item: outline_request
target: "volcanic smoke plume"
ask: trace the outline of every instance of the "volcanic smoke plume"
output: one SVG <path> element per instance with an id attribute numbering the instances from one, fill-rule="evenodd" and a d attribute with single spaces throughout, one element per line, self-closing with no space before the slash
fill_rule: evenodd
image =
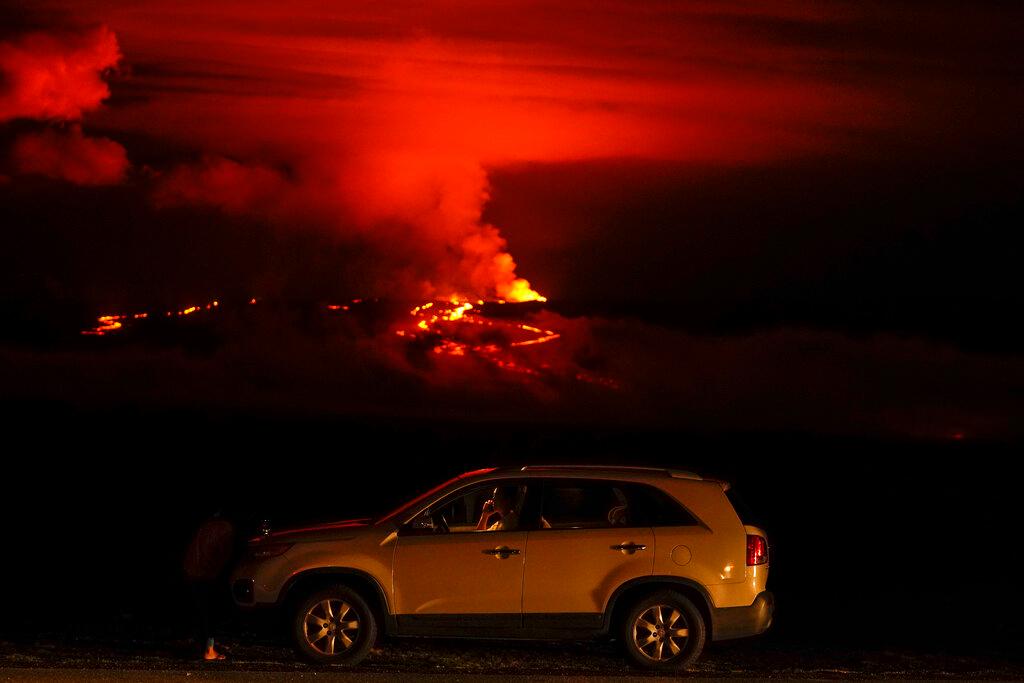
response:
<path id="1" fill-rule="evenodd" d="M 48 122 L 75 122 L 63 130 L 48 128 L 23 134 L 16 138 L 10 151 L 10 165 L 15 174 L 36 174 L 81 185 L 106 185 L 120 183 L 129 165 L 125 148 L 114 140 L 85 136 L 79 123 L 85 112 L 96 110 L 111 93 L 103 75 L 116 67 L 121 57 L 115 36 L 106 26 L 85 32 L 31 33 L 13 41 L 0 41 L 0 123 L 20 119 Z"/>
<path id="2" fill-rule="evenodd" d="M 111 93 L 102 76 L 104 72 L 115 67 L 120 59 L 120 51 L 114 34 L 105 26 L 83 33 L 68 32 L 59 34 L 31 33 L 13 41 L 0 42 L 0 71 L 3 75 L 3 90 L 0 94 L 0 122 L 18 118 L 49 120 L 80 120 L 84 112 L 96 109 Z"/>
<path id="3" fill-rule="evenodd" d="M 492 191 L 491 170 L 522 164 L 625 158 L 733 165 L 832 152 L 849 144 L 849 130 L 870 130 L 883 124 L 884 94 L 838 82 L 816 68 L 835 59 L 830 49 L 792 52 L 787 34 L 757 41 L 730 21 L 732 13 L 761 15 L 738 7 L 715 13 L 699 7 L 658 8 L 636 13 L 627 2 L 594 7 L 480 8 L 461 2 L 434 8 L 401 1 L 367 8 L 345 4 L 327 9 L 320 3 L 224 2 L 215 13 L 202 3 L 172 2 L 78 4 L 55 1 L 48 16 L 66 15 L 67 25 L 101 27 L 74 33 L 37 31 L 2 43 L 0 61 L 9 87 L 0 104 L 0 119 L 88 120 L 120 143 L 132 138 L 125 158 L 139 159 L 140 187 L 157 208 L 222 212 L 290 233 L 313 229 L 350 245 L 360 253 L 360 263 L 338 263 L 338 270 L 372 270 L 362 290 L 348 293 L 423 299 L 497 299 L 516 302 L 543 298 L 516 270 L 516 238 L 531 225 L 493 225 L 482 217 Z M 63 150 L 68 162 L 18 162 L 13 168 L 80 183 L 113 183 L 120 178 L 111 145 L 48 141 L 47 150 Z M 787 22 L 845 21 L 845 13 L 801 6 L 778 11 Z M 734 54 L 748 55 L 756 76 L 733 68 Z M 103 160 L 84 164 L 87 150 Z M 161 152 L 146 161 L 147 145 Z M 769 10 L 766 27 L 776 26 Z"/>
<path id="4" fill-rule="evenodd" d="M 435 7 L 403 2 L 365 7 L 316 3 L 225 2 L 212 14 L 204 4 L 158 0 L 141 5 L 55 3 L 80 22 L 103 23 L 118 35 L 125 65 L 112 84 L 117 102 L 91 115 L 104 129 L 159 142 L 162 154 L 146 168 L 155 207 L 211 209 L 292 233 L 314 229 L 360 249 L 360 263 L 338 263 L 338 270 L 372 270 L 365 288 L 348 294 L 433 299 L 531 301 L 542 297 L 517 271 L 516 239 L 530 225 L 493 225 L 482 216 L 492 192 L 491 170 L 523 163 L 635 158 L 735 164 L 831 150 L 845 141 L 843 128 L 877 126 L 880 97 L 836 84 L 824 75 L 791 63 L 804 58 L 767 42 L 752 45 L 748 33 L 728 28 L 727 16 L 684 7 L 636 13 L 625 4 L 570 9 L 500 7 L 483 12 L 468 2 Z M 739 51 L 756 56 L 757 79 L 736 71 L 720 54 Z M 799 19 L 817 23 L 819 10 L 800 10 Z M 828 62 L 829 54 L 810 54 L 808 64 Z M 635 37 L 636 44 L 615 39 L 624 34 Z M 702 65 L 699 71 L 680 67 L 689 62 Z"/>
<path id="5" fill-rule="evenodd" d="M 12 163 L 17 173 L 40 174 L 51 178 L 64 180 L 81 185 L 103 185 L 116 184 L 122 180 L 128 165 L 125 147 L 109 139 L 84 136 L 79 125 L 73 125 L 65 132 L 47 129 L 37 133 L 24 134 L 15 141 L 11 154 Z"/>
<path id="6" fill-rule="evenodd" d="M 475 154 L 440 152 L 435 142 L 425 150 L 418 140 L 396 144 L 352 137 L 323 149 L 294 149 L 281 153 L 262 154 L 247 150 L 233 159 L 216 153 L 166 169 L 150 168 L 155 184 L 152 194 L 156 206 L 208 206 L 232 214 L 242 214 L 289 229 L 302 222 L 371 246 L 387 265 L 379 274 L 378 289 L 413 297 L 485 297 L 513 301 L 542 299 L 526 280 L 516 276 L 515 264 L 498 229 L 481 221 L 481 211 L 490 194 L 486 172 Z M 105 78 L 122 58 L 114 33 L 104 26 L 84 32 L 33 33 L 0 44 L 0 63 L 6 88 L 0 98 L 0 120 L 80 121 L 85 113 L 96 111 L 111 93 Z M 78 124 L 64 131 L 47 129 L 18 136 L 9 153 L 11 170 L 17 174 L 37 174 L 82 185 L 106 185 L 121 182 L 129 165 L 125 148 L 111 139 L 87 137 Z M 453 146 L 454 141 L 441 137 L 440 149 Z"/>
<path id="7" fill-rule="evenodd" d="M 339 159 L 333 167 L 307 162 L 289 172 L 267 164 L 244 164 L 222 157 L 209 157 L 198 163 L 179 165 L 159 178 L 152 196 L 157 207 L 189 205 L 214 207 L 229 214 L 241 214 L 286 225 L 296 220 L 343 232 L 349 237 L 370 243 L 382 257 L 391 261 L 392 273 L 381 275 L 393 283 L 379 283 L 375 292 L 410 298 L 494 298 L 515 302 L 543 300 L 526 279 L 517 277 L 515 264 L 498 229 L 481 221 L 482 208 L 489 197 L 487 175 L 477 162 L 446 164 L 432 158 L 418 162 L 414 157 L 378 155 L 356 161 Z"/>

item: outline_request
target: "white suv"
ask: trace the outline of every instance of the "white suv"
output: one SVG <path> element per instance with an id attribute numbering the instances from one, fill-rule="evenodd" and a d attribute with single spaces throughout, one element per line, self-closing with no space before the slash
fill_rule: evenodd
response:
<path id="1" fill-rule="evenodd" d="M 382 518 L 355 520 L 268 532 L 250 542 L 248 553 L 232 575 L 232 590 L 237 604 L 245 606 L 282 605 L 289 610 L 297 649 L 308 658 L 321 663 L 355 664 L 363 658 L 381 632 L 389 636 L 440 636 L 539 639 L 620 638 L 632 662 L 644 668 L 683 669 L 698 658 L 706 642 L 761 634 L 771 624 L 774 599 L 765 589 L 768 571 L 767 534 L 741 522 L 725 493 L 729 485 L 684 471 L 629 467 L 533 466 L 514 469 L 487 469 L 463 474 L 425 493 Z"/>

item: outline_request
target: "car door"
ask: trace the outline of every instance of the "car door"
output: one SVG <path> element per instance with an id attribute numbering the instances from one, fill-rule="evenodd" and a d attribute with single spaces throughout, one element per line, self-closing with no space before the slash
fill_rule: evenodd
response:
<path id="1" fill-rule="evenodd" d="M 500 634 L 518 631 L 522 623 L 522 587 L 528 532 L 519 528 L 507 529 L 477 530 L 477 524 L 484 506 L 499 486 L 515 492 L 517 513 L 525 504 L 527 491 L 525 482 L 504 480 L 471 486 L 455 493 L 431 507 L 399 531 L 393 574 L 396 614 L 401 634 L 472 635 Z"/>
<path id="2" fill-rule="evenodd" d="M 540 513 L 540 528 L 530 531 L 527 542 L 529 551 L 525 569 L 523 599 L 524 623 L 527 627 L 556 629 L 597 628 L 601 626 L 605 606 L 614 590 L 630 579 L 653 574 L 654 536 L 650 526 L 633 526 L 629 523 L 627 505 L 620 485 L 613 481 L 582 479 L 550 479 L 543 482 Z"/>

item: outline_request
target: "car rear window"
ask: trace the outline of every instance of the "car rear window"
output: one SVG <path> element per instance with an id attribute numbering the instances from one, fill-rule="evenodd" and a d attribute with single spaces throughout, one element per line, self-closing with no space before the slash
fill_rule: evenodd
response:
<path id="1" fill-rule="evenodd" d="M 626 484 L 626 490 L 627 496 L 633 509 L 633 517 L 637 526 L 689 526 L 698 524 L 697 520 L 673 498 L 664 492 L 650 486 L 638 484 Z"/>

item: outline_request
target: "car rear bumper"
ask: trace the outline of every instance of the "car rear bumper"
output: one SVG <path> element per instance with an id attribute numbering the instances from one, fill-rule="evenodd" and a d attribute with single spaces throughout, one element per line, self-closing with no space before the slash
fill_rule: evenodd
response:
<path id="1" fill-rule="evenodd" d="M 757 635 L 768 629 L 772 622 L 775 604 L 774 596 L 770 591 L 764 591 L 758 595 L 750 606 L 712 609 L 712 640 L 716 641 L 740 638 Z"/>

